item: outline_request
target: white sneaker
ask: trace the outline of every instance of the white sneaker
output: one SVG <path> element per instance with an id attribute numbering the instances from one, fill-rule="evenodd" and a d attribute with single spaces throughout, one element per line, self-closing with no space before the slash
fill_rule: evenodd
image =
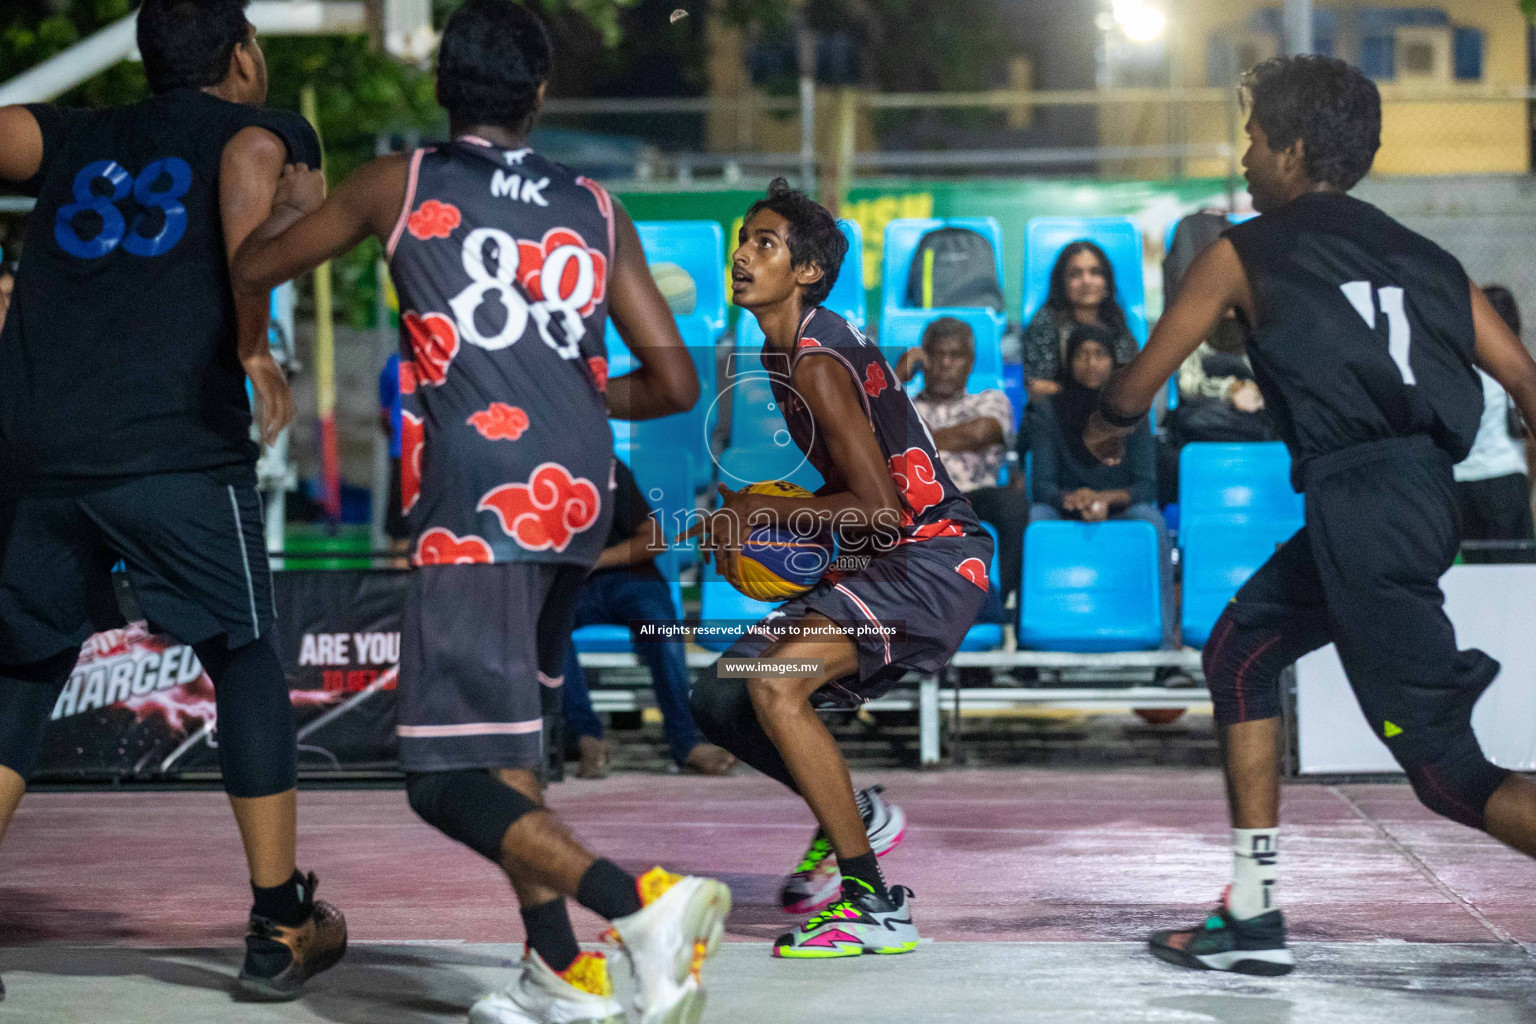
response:
<path id="1" fill-rule="evenodd" d="M 724 884 L 709 878 L 672 875 L 657 867 L 637 879 L 643 909 L 613 922 L 611 934 L 627 954 L 637 983 L 634 1007 L 640 1024 L 696 1024 L 702 1018 L 705 1000 L 701 977 L 703 962 L 717 951 L 731 903 L 730 891 Z"/>
<path id="2" fill-rule="evenodd" d="M 555 973 L 537 953 L 529 949 L 516 975 L 503 989 L 481 998 L 469 1010 L 469 1024 L 624 1024 L 623 1006 L 615 999 L 603 953 L 582 953 L 565 972 Z"/>
<path id="3" fill-rule="evenodd" d="M 842 895 L 840 870 L 829 839 L 818 829 L 801 861 L 783 883 L 779 897 L 781 907 L 786 913 L 801 916 L 812 915 L 824 909 Z M 858 795 L 868 804 L 870 816 L 866 828 L 872 851 L 881 859 L 897 847 L 905 836 L 907 821 L 905 813 L 898 805 L 888 803 L 881 797 L 885 787 L 877 785 L 861 791 Z"/>

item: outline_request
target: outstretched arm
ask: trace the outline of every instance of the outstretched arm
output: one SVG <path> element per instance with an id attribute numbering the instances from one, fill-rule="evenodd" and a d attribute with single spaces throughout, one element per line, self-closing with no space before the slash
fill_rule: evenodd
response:
<path id="1" fill-rule="evenodd" d="M 347 252 L 370 235 L 385 238 L 393 228 L 405 198 L 409 160 L 408 155 L 381 156 L 353 173 L 327 197 L 322 173 L 299 164 L 286 167 L 272 201 L 272 212 L 239 247 L 231 271 L 236 295 L 265 292 L 283 282 L 305 274 L 331 258 Z"/>
<path id="2" fill-rule="evenodd" d="M 1199 256 L 1184 276 L 1175 305 L 1162 316 L 1145 348 L 1126 366 L 1113 376 L 1101 395 L 1100 406 L 1119 419 L 1133 422 L 1127 428 L 1113 425 L 1097 412 L 1090 418 L 1084 440 L 1091 453 L 1109 464 L 1117 464 L 1124 457 L 1124 441 L 1148 412 L 1158 392 L 1197 347 L 1227 310 L 1235 306 L 1252 319 L 1252 302 L 1245 273 L 1233 243 L 1223 238 Z"/>
<path id="3" fill-rule="evenodd" d="M 615 200 L 615 258 L 608 291 L 608 308 L 617 331 L 640 365 L 636 370 L 608 381 L 607 397 L 611 418 L 631 420 L 651 419 L 691 409 L 699 397 L 699 373 L 679 334 L 672 313 L 651 275 L 637 231 L 625 209 Z M 714 359 L 712 351 L 700 354 L 702 358 Z"/>
<path id="4" fill-rule="evenodd" d="M 1493 308 L 1480 288 L 1475 283 L 1471 287 L 1472 314 L 1475 331 L 1475 358 L 1477 365 L 1495 379 L 1513 399 L 1528 425 L 1536 422 L 1536 372 L 1536 364 L 1522 343 Z"/>
<path id="5" fill-rule="evenodd" d="M 0 106 L 0 178 L 12 182 L 24 182 L 34 177 L 41 167 L 44 151 L 44 141 L 41 128 L 32 113 L 22 106 Z"/>

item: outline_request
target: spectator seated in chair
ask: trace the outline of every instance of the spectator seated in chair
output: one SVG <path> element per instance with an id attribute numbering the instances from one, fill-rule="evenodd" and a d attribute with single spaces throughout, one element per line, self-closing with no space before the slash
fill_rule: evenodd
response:
<path id="1" fill-rule="evenodd" d="M 1012 441 L 1012 409 L 1003 390 L 992 388 L 969 394 L 965 388 L 975 361 L 975 341 L 970 325 L 954 317 L 939 317 L 926 326 L 920 346 L 903 353 L 895 369 L 904 384 L 920 370 L 924 372 L 924 389 L 911 400 L 930 432 L 947 473 L 972 504 L 979 518 L 994 525 L 999 535 L 999 555 L 1004 599 L 1018 588 L 1023 530 L 1028 518 L 1028 504 L 1021 482 L 1016 478 L 1006 486 L 998 485 Z"/>
<path id="2" fill-rule="evenodd" d="M 1035 420 L 1034 455 L 1030 522 L 1071 519 L 1092 523 L 1110 520 L 1142 520 L 1154 524 L 1159 534 L 1164 649 L 1174 649 L 1177 621 L 1172 581 L 1170 541 L 1162 515 L 1155 504 L 1157 485 L 1153 440 L 1149 423 L 1143 422 L 1126 441 L 1126 456 L 1118 466 L 1103 465 L 1086 450 L 1082 431 L 1099 403 L 1100 393 L 1115 369 L 1113 332 L 1096 325 L 1080 324 L 1070 332 L 1067 351 L 1067 377 L 1060 392 L 1040 403 Z"/>
<path id="3" fill-rule="evenodd" d="M 1118 303 L 1112 266 L 1103 250 L 1091 241 L 1081 240 L 1065 246 L 1053 267 L 1047 297 L 1025 330 L 1022 345 L 1022 358 L 1027 390 L 1031 403 L 1061 392 L 1063 385 L 1067 339 L 1075 325 L 1086 324 L 1105 329 L 1111 355 L 1116 366 L 1128 363 L 1138 352 L 1138 345 L 1127 324 L 1125 314 Z"/>
<path id="4" fill-rule="evenodd" d="M 1529 464 L 1532 455 L 1527 429 L 1504 389 L 1490 376 L 1478 368 L 1477 373 L 1483 387 L 1484 411 L 1474 443 L 1467 458 L 1453 468 L 1461 514 L 1463 540 L 1486 540 L 1529 541 L 1534 539 Z M 1492 306 L 1517 336 L 1521 334 L 1521 318 L 1515 299 L 1508 289 L 1494 284 L 1483 289 Z M 1509 557 L 1496 551 L 1466 551 L 1463 556 L 1466 562 L 1509 561 Z"/>
<path id="5" fill-rule="evenodd" d="M 680 617 L 668 586 L 654 563 L 654 555 L 666 549 L 665 535 L 625 462 L 615 461 L 614 516 L 607 543 L 593 571 L 579 591 L 573 629 L 596 624 L 630 625 L 642 621 L 677 621 Z M 670 753 L 680 768 L 708 775 L 728 775 L 736 759 L 723 749 L 701 741 L 690 709 L 690 677 L 682 640 L 636 641 L 634 647 L 649 670 Z M 608 756 L 601 723 L 593 709 L 585 675 L 579 663 L 574 643 L 567 643 L 562 694 L 566 726 L 576 737 L 580 754 L 579 778 L 601 778 L 606 775 Z"/>
<path id="6" fill-rule="evenodd" d="M 1243 443 L 1278 440 L 1278 435 L 1257 386 L 1245 348 L 1250 332 L 1235 310 L 1229 310 L 1204 342 L 1183 362 L 1178 374 L 1179 405 L 1169 411 L 1158 453 L 1159 504 L 1166 505 L 1178 500 L 1178 457 L 1183 445 L 1193 442 Z"/>

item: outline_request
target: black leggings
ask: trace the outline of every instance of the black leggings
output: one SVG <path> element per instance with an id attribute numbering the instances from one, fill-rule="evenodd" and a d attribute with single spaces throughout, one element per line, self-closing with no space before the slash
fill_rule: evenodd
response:
<path id="1" fill-rule="evenodd" d="M 279 794 L 296 787 L 296 746 L 295 727 L 285 674 L 270 641 L 262 638 L 230 652 L 222 635 L 194 646 L 196 653 L 214 683 L 218 718 L 217 747 L 225 791 L 233 797 L 256 798 Z M 61 688 L 68 680 L 80 652 L 74 647 L 42 662 L 16 667 L 0 667 L 0 763 L 28 779 L 40 754 L 43 734 Z"/>
<path id="2" fill-rule="evenodd" d="M 706 738 L 764 774 L 778 781 L 798 794 L 792 775 L 779 752 L 761 725 L 751 701 L 746 680 L 707 678 L 699 681 L 692 692 L 691 705 L 696 724 Z"/>

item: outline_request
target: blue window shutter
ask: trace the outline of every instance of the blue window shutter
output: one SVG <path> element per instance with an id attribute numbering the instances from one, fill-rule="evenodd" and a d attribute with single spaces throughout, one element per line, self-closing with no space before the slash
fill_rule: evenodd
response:
<path id="1" fill-rule="evenodd" d="M 1360 68 L 1368 77 L 1378 80 L 1392 80 L 1395 76 L 1395 38 L 1390 35 L 1365 36 L 1361 39 L 1360 60 Z"/>
<path id="2" fill-rule="evenodd" d="M 1460 81 L 1480 81 L 1483 77 L 1484 33 L 1479 29 L 1459 27 L 1453 31 L 1453 49 L 1454 77 Z"/>

